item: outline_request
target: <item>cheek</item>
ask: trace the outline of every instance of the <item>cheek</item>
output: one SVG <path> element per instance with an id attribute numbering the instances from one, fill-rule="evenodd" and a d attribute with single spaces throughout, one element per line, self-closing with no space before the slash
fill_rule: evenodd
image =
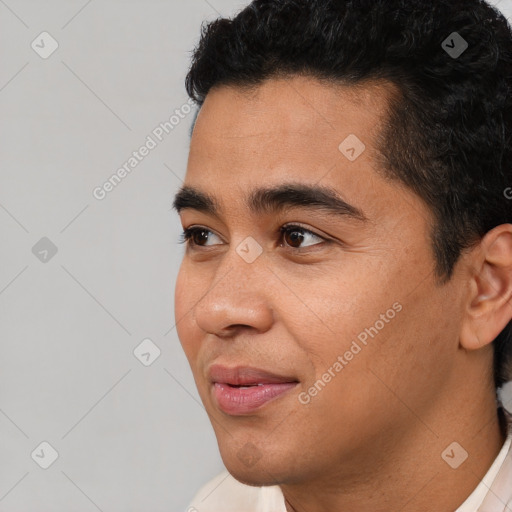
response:
<path id="1" fill-rule="evenodd" d="M 184 264 L 182 263 L 177 276 L 175 287 L 174 302 L 174 306 L 175 320 L 177 324 L 177 328 L 179 325 L 179 321 L 184 315 L 188 308 L 188 304 L 190 300 L 189 295 L 190 294 L 186 272 L 184 268 Z"/>
<path id="2" fill-rule="evenodd" d="M 417 377 L 416 373 L 421 370 L 426 375 L 429 368 L 438 364 L 436 360 L 439 354 L 433 346 L 441 339 L 445 327 L 438 322 L 446 305 L 436 300 L 436 292 L 428 282 L 420 286 L 414 285 L 413 275 L 400 269 L 405 267 L 396 261 L 388 263 L 375 259 L 363 268 L 336 277 L 334 270 L 326 278 L 316 280 L 308 299 L 308 305 L 317 315 L 305 315 L 300 324 L 305 330 L 300 332 L 290 325 L 290 330 L 314 367 L 314 374 L 309 375 L 308 386 L 331 370 L 338 378 L 325 377 L 336 384 L 328 384 L 332 392 L 336 387 L 345 397 L 348 392 L 353 397 L 367 394 L 368 388 L 381 387 L 386 395 L 385 385 L 379 381 L 379 377 L 394 387 L 401 387 Z"/>
<path id="3" fill-rule="evenodd" d="M 174 306 L 174 310 L 177 336 L 189 361 L 194 358 L 198 348 L 197 336 L 195 334 L 196 325 L 193 319 L 193 308 L 198 296 L 197 285 L 194 281 L 188 278 L 190 274 L 183 262 L 178 274 L 175 287 Z"/>
<path id="4" fill-rule="evenodd" d="M 358 340 L 362 347 L 365 341 L 371 340 L 375 331 L 382 332 L 389 331 L 389 327 L 399 315 L 400 306 L 393 307 L 399 294 L 390 289 L 390 285 L 385 276 L 389 276 L 393 269 L 388 269 L 388 273 L 380 272 L 368 265 L 361 265 L 359 269 L 353 266 L 348 271 L 341 273 L 339 269 L 326 272 L 323 277 L 315 279 L 314 286 L 308 285 L 303 288 L 309 290 L 307 301 L 308 308 L 301 311 L 302 321 L 306 320 L 305 331 L 301 333 L 290 328 L 308 351 L 319 356 L 327 363 L 330 359 L 335 358 L 351 348 L 352 342 Z M 313 337 L 304 337 L 304 332 L 309 333 Z M 374 259 L 373 266 L 381 268 Z"/>

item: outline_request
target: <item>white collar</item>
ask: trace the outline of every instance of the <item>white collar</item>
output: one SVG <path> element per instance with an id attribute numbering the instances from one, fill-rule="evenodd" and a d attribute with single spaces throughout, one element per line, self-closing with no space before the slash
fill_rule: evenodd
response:
<path id="1" fill-rule="evenodd" d="M 455 512 L 476 512 L 483 503 L 490 490 L 493 486 L 501 469 L 502 469 L 507 456 L 512 457 L 512 453 L 511 449 L 512 443 L 512 415 L 503 408 L 503 411 L 507 420 L 507 437 L 498 455 L 486 474 L 473 492 Z M 510 480 L 510 474 L 506 478 Z M 494 488 L 491 492 L 495 493 Z"/>

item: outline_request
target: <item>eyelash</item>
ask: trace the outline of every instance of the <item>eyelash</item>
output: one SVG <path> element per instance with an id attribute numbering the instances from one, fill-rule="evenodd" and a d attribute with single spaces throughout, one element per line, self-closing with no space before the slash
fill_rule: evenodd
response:
<path id="1" fill-rule="evenodd" d="M 178 243 L 187 245 L 191 247 L 194 246 L 200 247 L 208 249 L 208 247 L 198 245 L 193 243 L 192 238 L 196 232 L 206 231 L 208 233 L 212 233 L 212 231 L 204 227 L 196 226 L 196 227 L 184 229 L 183 233 L 181 235 Z M 318 238 L 322 239 L 325 243 L 329 243 L 329 240 L 308 229 L 298 225 L 286 225 L 279 228 L 280 240 L 281 240 L 284 234 L 296 231 L 306 234 L 310 234 Z M 322 244 L 318 243 L 302 248 L 287 247 L 296 252 L 300 252 Z"/>

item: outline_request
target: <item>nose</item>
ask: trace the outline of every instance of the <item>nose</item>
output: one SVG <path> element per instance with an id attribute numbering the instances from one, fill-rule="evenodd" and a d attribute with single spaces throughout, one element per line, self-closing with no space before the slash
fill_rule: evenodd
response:
<path id="1" fill-rule="evenodd" d="M 195 306 L 195 317 L 198 327 L 207 333 L 214 334 L 219 337 L 230 337 L 242 329 L 253 329 L 259 332 L 265 332 L 271 328 L 273 320 L 273 310 L 271 306 L 272 291 L 268 284 L 268 276 L 265 271 L 265 265 L 260 262 L 245 263 L 236 252 L 226 255 L 222 265 L 218 267 L 215 277 L 207 290 L 202 291 L 202 298 Z"/>

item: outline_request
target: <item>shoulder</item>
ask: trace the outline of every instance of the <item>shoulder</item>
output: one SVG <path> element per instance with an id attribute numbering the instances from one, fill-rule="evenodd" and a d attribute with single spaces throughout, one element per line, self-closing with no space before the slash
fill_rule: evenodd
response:
<path id="1" fill-rule="evenodd" d="M 283 496 L 278 486 L 266 487 L 255 487 L 243 484 L 235 479 L 226 469 L 200 488 L 191 502 L 189 507 L 186 512 L 240 512 L 241 509 L 245 512 L 286 512 Z"/>

